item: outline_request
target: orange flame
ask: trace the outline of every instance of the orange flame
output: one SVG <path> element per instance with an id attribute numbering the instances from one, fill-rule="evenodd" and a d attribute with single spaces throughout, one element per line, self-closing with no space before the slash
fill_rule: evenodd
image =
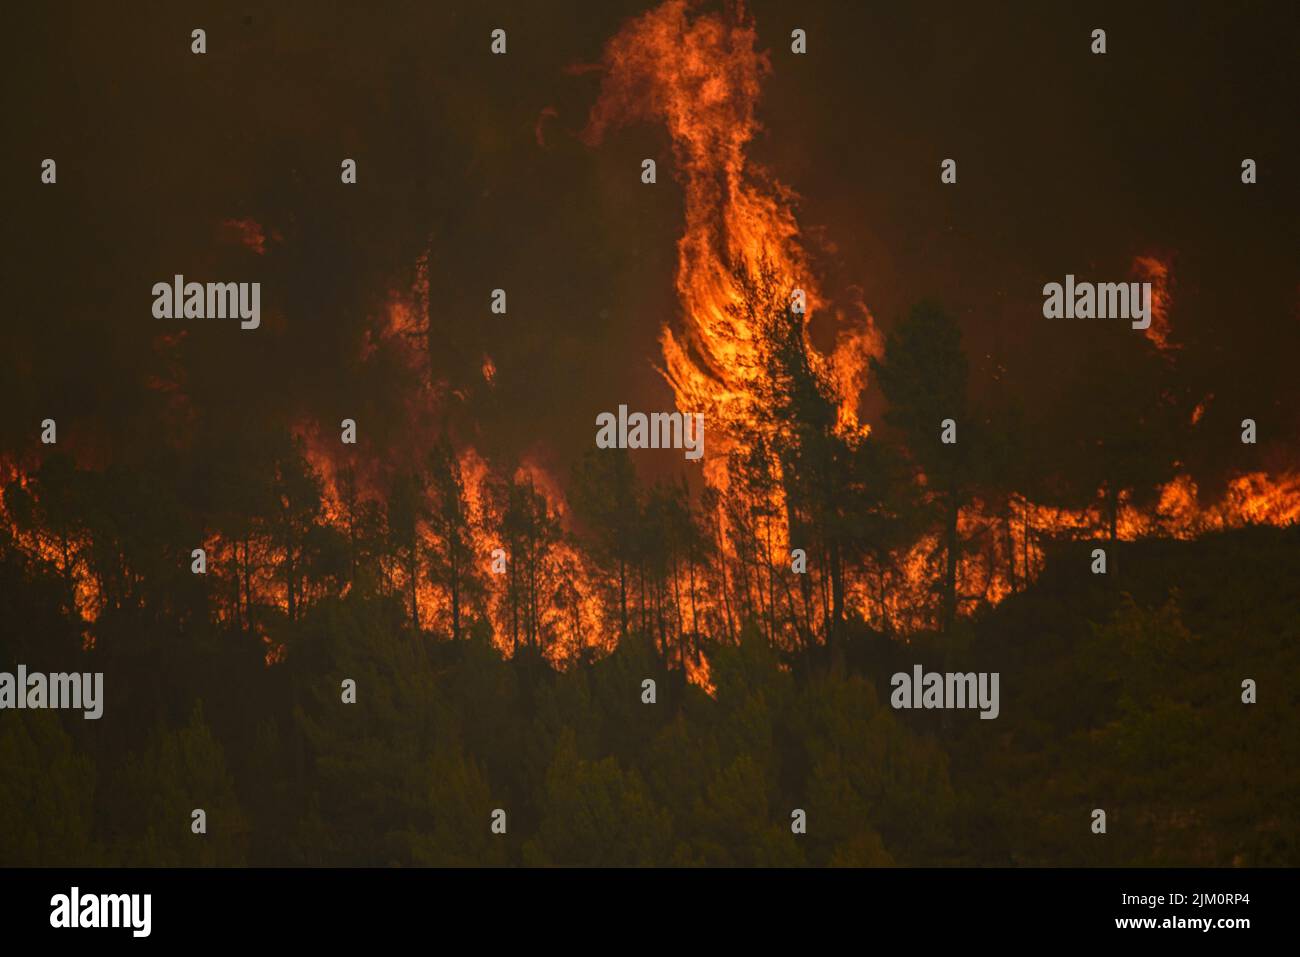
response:
<path id="1" fill-rule="evenodd" d="M 229 219 L 222 222 L 221 227 L 224 238 L 238 243 L 258 255 L 265 255 L 267 238 L 261 224 L 250 218 L 242 219 Z"/>
<path id="2" fill-rule="evenodd" d="M 1153 255 L 1138 256 L 1133 262 L 1133 270 L 1141 280 L 1152 283 L 1151 308 L 1151 322 L 1143 334 L 1162 352 L 1167 353 L 1180 347 L 1169 340 L 1172 329 L 1169 316 L 1172 300 L 1171 292 L 1172 278 L 1168 259 Z"/>
<path id="3" fill-rule="evenodd" d="M 812 363 L 837 387 L 841 429 L 866 434 L 857 421 L 856 408 L 870 355 L 880 347 L 868 314 L 860 326 L 842 332 L 835 352 L 826 357 L 808 339 L 808 321 L 826 302 L 811 271 L 793 211 L 796 195 L 745 154 L 760 127 L 755 114 L 762 78 L 772 70 L 767 54 L 756 51 L 756 28 L 740 9 L 731 17 L 692 14 L 685 0 L 671 0 L 627 24 L 604 48 L 602 93 L 592 110 L 584 139 L 594 144 L 613 126 L 637 120 L 663 121 L 672 140 L 677 175 L 685 191 L 685 230 L 678 244 L 677 288 L 684 315 L 680 332 L 665 322 L 661 335 L 665 377 L 673 389 L 678 410 L 703 413 L 713 444 L 704 469 L 709 482 L 722 490 L 728 486 L 726 452 L 748 450 L 763 418 L 755 405 L 764 368 L 756 317 L 744 309 L 744 285 L 772 273 L 784 303 L 792 303 L 798 289 L 802 294 L 803 345 Z"/>

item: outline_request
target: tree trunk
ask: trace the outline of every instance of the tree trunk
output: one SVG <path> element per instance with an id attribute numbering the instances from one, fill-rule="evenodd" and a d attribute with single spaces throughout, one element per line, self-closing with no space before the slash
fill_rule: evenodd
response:
<path id="1" fill-rule="evenodd" d="M 718 515 L 717 526 L 718 560 L 720 572 L 722 594 L 728 642 L 733 639 L 733 624 L 728 591 L 726 566 L 727 562 L 722 531 L 721 514 Z"/>
<path id="2" fill-rule="evenodd" d="M 244 558 L 243 562 L 244 582 L 246 615 L 245 619 L 250 636 L 254 630 L 252 610 L 251 575 L 251 561 L 249 540 L 246 535 L 243 540 L 243 546 Z"/>
<path id="3" fill-rule="evenodd" d="M 946 564 L 945 571 L 942 618 L 942 629 L 945 634 L 949 631 L 956 615 L 956 596 L 959 540 L 958 535 L 958 517 L 959 511 L 955 495 L 950 494 L 948 503 L 945 528 Z"/>
<path id="4" fill-rule="evenodd" d="M 418 635 L 420 631 L 417 590 L 418 586 L 418 558 L 417 547 L 414 543 L 411 548 L 408 575 L 410 583 L 411 610 L 413 630 Z"/>
<path id="5" fill-rule="evenodd" d="M 457 544 L 453 542 L 449 548 L 450 570 L 450 589 L 452 620 L 452 635 L 453 641 L 460 641 L 460 564 Z"/>
<path id="6" fill-rule="evenodd" d="M 628 632 L 628 607 L 626 562 L 620 556 L 618 565 L 619 573 L 620 619 L 620 639 L 626 639 Z"/>
<path id="7" fill-rule="evenodd" d="M 1107 488 L 1107 512 L 1109 531 L 1109 539 L 1113 544 L 1117 539 L 1118 497 L 1118 491 L 1113 483 L 1108 483 Z"/>

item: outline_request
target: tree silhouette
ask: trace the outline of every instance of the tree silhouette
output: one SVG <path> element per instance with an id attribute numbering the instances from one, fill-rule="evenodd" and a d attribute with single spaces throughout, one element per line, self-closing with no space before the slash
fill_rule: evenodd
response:
<path id="1" fill-rule="evenodd" d="M 422 532 L 429 513 L 426 475 L 419 469 L 405 469 L 396 474 L 387 502 L 387 527 L 389 548 L 400 569 L 413 632 L 420 633 L 419 601 L 418 596 L 423 566 L 423 547 Z"/>
<path id="2" fill-rule="evenodd" d="M 429 513 L 429 525 L 433 542 L 430 575 L 433 582 L 446 590 L 450 606 L 451 634 L 454 641 L 461 641 L 463 634 L 462 621 L 467 610 L 477 599 L 481 589 L 480 577 L 475 573 L 471 527 L 460 465 L 448 440 L 444 436 L 432 449 L 430 455 L 430 476 L 433 501 Z"/>
<path id="3" fill-rule="evenodd" d="M 630 574 L 637 559 L 635 550 L 640 512 L 635 474 L 627 449 L 589 449 L 573 467 L 569 498 L 577 519 L 586 525 L 587 537 L 597 562 L 611 572 L 614 577 L 620 639 L 626 639 L 629 633 Z"/>
<path id="4" fill-rule="evenodd" d="M 871 362 L 872 370 L 889 405 L 885 418 L 888 424 L 899 431 L 925 478 L 925 484 L 940 515 L 941 537 L 945 556 L 940 621 L 943 631 L 950 629 L 957 612 L 957 576 L 961 544 L 958 523 L 960 510 L 970 492 L 972 455 L 967 451 L 977 441 L 967 411 L 968 364 L 962 348 L 960 330 L 954 320 L 935 303 L 920 303 L 888 334 L 884 356 Z M 954 445 L 941 442 L 941 422 L 952 419 L 958 428 L 958 440 Z"/>

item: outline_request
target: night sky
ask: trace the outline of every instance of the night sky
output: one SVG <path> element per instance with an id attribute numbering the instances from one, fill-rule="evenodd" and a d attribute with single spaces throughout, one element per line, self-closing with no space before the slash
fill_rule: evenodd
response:
<path id="1" fill-rule="evenodd" d="M 4 16 L 5 319 L 0 329 L 0 452 L 35 453 L 41 418 L 59 419 L 60 443 L 102 458 L 129 458 L 156 443 L 166 401 L 186 401 L 206 436 L 260 423 L 355 418 L 380 452 L 401 448 L 405 379 L 379 359 L 359 361 L 366 334 L 394 289 L 409 289 L 419 255 L 430 252 L 430 367 L 448 396 L 437 407 L 450 431 L 497 457 L 532 452 L 560 466 L 592 442 L 594 414 L 619 405 L 671 409 L 672 395 L 657 373 L 660 324 L 676 319 L 675 269 L 683 206 L 666 131 L 650 124 L 617 131 L 593 148 L 578 138 L 598 91 L 602 44 L 647 2 L 387 3 L 380 19 L 360 5 L 272 2 L 151 5 L 123 20 L 114 4 L 19 5 Z M 764 129 L 750 154 L 802 198 L 797 212 L 826 293 L 839 300 L 856 288 L 885 331 L 919 299 L 936 297 L 960 318 L 979 391 L 996 365 L 1031 407 L 1054 409 L 1088 339 L 1136 335 L 1123 323 L 1053 323 L 1041 317 L 1042 285 L 1065 276 L 1123 281 L 1135 255 L 1158 254 L 1171 262 L 1177 378 L 1191 395 L 1215 394 L 1204 419 L 1208 462 L 1217 443 L 1235 443 L 1241 417 L 1258 419 L 1265 465 L 1296 467 L 1300 273 L 1297 267 L 1297 7 L 1288 3 L 1017 4 L 996 11 L 972 4 L 761 3 L 749 5 L 772 65 L 758 110 Z M 178 272 L 193 280 L 262 281 L 262 329 L 152 318 L 150 286 Z M 268 236 L 264 256 L 242 246 L 227 220 L 256 220 Z M 508 30 L 508 56 L 488 54 L 492 28 Z M 489 292 L 508 289 L 509 315 L 490 315 Z M 639 183 L 641 158 L 658 159 L 658 185 Z M 358 160 L 358 186 L 339 184 L 342 158 Z M 939 184 L 942 158 L 958 159 L 958 185 Z M 58 160 L 57 186 L 39 183 L 42 158 Z M 808 31 L 808 55 L 789 53 L 789 31 Z M 1108 30 L 1107 55 L 1088 52 L 1093 27 Z M 870 387 L 862 402 L 867 421 L 878 419 L 882 401 Z M 1258 184 L 1240 183 L 1242 158 L 1258 161 Z M 189 52 L 194 27 L 207 29 L 208 54 Z M 165 399 L 158 381 L 180 382 L 184 400 Z M 171 352 L 157 337 L 184 329 L 188 336 Z M 496 363 L 496 387 L 483 383 L 483 356 Z M 1087 408 L 1052 413 L 1064 430 Z"/>

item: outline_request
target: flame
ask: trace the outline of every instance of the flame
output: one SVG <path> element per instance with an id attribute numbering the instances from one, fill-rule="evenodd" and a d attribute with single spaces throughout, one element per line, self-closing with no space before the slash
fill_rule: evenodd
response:
<path id="1" fill-rule="evenodd" d="M 563 534 L 551 545 L 548 564 L 542 571 L 551 577 L 546 584 L 553 600 L 549 602 L 541 623 L 542 632 L 548 636 L 546 655 L 556 664 L 574 660 L 588 649 L 606 653 L 613 650 L 616 634 L 605 626 L 608 621 L 607 612 L 593 585 L 597 578 L 597 572 L 588 555 L 575 546 L 571 537 L 571 518 L 564 494 L 549 472 L 534 460 L 527 459 L 515 470 L 515 483 L 524 483 L 540 493 L 550 514 L 558 520 Z"/>
<path id="2" fill-rule="evenodd" d="M 801 333 L 804 349 L 817 371 L 835 384 L 842 430 L 860 432 L 856 409 L 870 354 L 879 350 L 879 340 L 865 311 L 860 326 L 843 331 L 830 357 L 813 347 L 807 331 L 813 312 L 827 305 L 809 265 L 793 210 L 797 196 L 746 154 L 760 127 L 755 114 L 762 79 L 772 70 L 767 54 L 756 51 L 756 28 L 740 9 L 728 18 L 716 15 L 693 16 L 685 0 L 672 0 L 630 22 L 605 46 L 601 94 L 590 115 L 583 139 L 596 145 L 612 127 L 641 119 L 664 123 L 671 138 L 677 176 L 685 191 L 685 230 L 678 244 L 677 289 L 682 308 L 681 329 L 665 322 L 661 332 L 664 377 L 672 387 L 679 411 L 704 413 L 713 448 L 704 465 L 707 480 L 720 489 L 728 488 L 728 453 L 748 453 L 764 429 L 764 416 L 756 404 L 766 365 L 759 325 L 767 318 L 746 307 L 746 289 L 772 275 L 779 307 L 792 302 L 798 289 L 804 300 Z"/>
<path id="3" fill-rule="evenodd" d="M 686 0 L 672 0 L 630 22 L 607 44 L 602 60 L 603 82 L 583 137 L 594 146 L 615 126 L 636 121 L 663 122 L 671 139 L 676 175 L 685 193 L 685 227 L 678 244 L 677 289 L 682 313 L 679 327 L 665 322 L 661 332 L 664 374 L 680 411 L 704 411 L 712 442 L 705 479 L 734 503 L 718 512 L 717 527 L 726 567 L 738 562 L 738 526 L 747 523 L 769 566 L 783 561 L 788 532 L 779 462 L 767 463 L 777 480 L 761 492 L 737 487 L 731 464 L 763 443 L 781 424 L 768 422 L 761 406 L 766 365 L 761 307 L 779 307 L 801 289 L 807 304 L 801 330 L 803 348 L 818 375 L 831 385 L 838 411 L 837 432 L 859 440 L 869 433 L 856 417 L 870 357 L 881 352 L 880 338 L 864 306 L 859 321 L 843 330 L 830 356 L 815 349 L 807 333 L 813 313 L 828 306 L 812 272 L 793 211 L 796 195 L 746 155 L 760 129 L 755 110 L 762 81 L 772 68 L 766 54 L 757 52 L 754 24 L 739 9 L 733 16 L 695 15 Z M 1093 536 L 1104 526 L 1100 506 L 1078 510 L 1048 507 L 1014 495 L 1002 514 L 993 514 L 982 502 L 971 503 L 959 516 L 959 534 L 967 546 L 958 570 L 963 609 L 999 601 L 1040 572 L 1049 540 Z M 1289 523 L 1300 500 L 1289 476 L 1276 480 L 1259 473 L 1235 479 L 1220 504 L 1201 509 L 1190 477 L 1180 476 L 1163 488 L 1155 510 L 1143 513 L 1122 496 L 1117 533 L 1126 540 L 1153 533 L 1183 537 L 1254 522 Z M 927 535 L 900 555 L 864 570 L 851 585 L 850 602 L 865 618 L 906 630 L 930 624 L 942 553 L 938 535 Z M 1134 259 L 1133 272 L 1152 284 L 1152 321 L 1145 335 L 1160 352 L 1171 353 L 1172 280 L 1169 257 L 1146 255 Z M 762 577 L 747 570 L 749 559 L 741 559 L 731 587 L 757 593 L 757 608 L 779 601 L 773 588 L 764 596 Z M 756 298 L 767 276 L 773 288 Z"/>
<path id="4" fill-rule="evenodd" d="M 24 530 L 7 511 L 3 491 L 12 483 L 28 494 L 35 494 L 35 489 L 29 473 L 15 462 L 0 455 L 0 522 L 8 531 L 15 545 L 25 554 L 53 568 L 71 584 L 70 609 L 82 623 L 83 646 L 88 649 L 94 646 L 93 624 L 98 620 L 104 609 L 103 589 L 86 558 L 91 542 L 82 530 L 72 529 L 62 536 L 40 525 Z"/>
<path id="5" fill-rule="evenodd" d="M 535 140 L 538 146 L 544 149 L 549 148 L 546 142 L 545 135 L 545 126 L 547 120 L 558 118 L 558 110 L 552 106 L 546 106 L 539 113 L 534 125 L 534 134 Z"/>
<path id="6" fill-rule="evenodd" d="M 795 215 L 796 194 L 748 155 L 761 130 L 755 107 L 771 64 L 746 13 L 698 14 L 687 0 L 671 0 L 627 23 L 603 50 L 601 91 L 582 136 L 593 145 L 615 126 L 635 121 L 662 123 L 668 132 L 685 205 L 675 280 L 681 313 L 661 326 L 662 373 L 681 412 L 704 412 L 710 436 L 703 474 L 712 498 L 693 516 L 709 539 L 709 558 L 669 568 L 635 599 L 642 629 L 650 621 L 665 658 L 706 691 L 713 691 L 709 659 L 699 651 L 699 636 L 734 637 L 744 617 L 768 620 L 771 641 L 789 644 L 805 639 L 798 626 L 826 605 L 827 574 L 810 561 L 806 590 L 790 584 L 785 476 L 772 447 L 788 426 L 769 408 L 773 316 L 791 321 L 802 357 L 835 409 L 835 433 L 851 443 L 866 440 L 870 430 L 857 416 L 871 357 L 881 352 L 881 340 L 865 304 L 835 304 L 819 285 Z M 524 489 L 548 529 L 543 546 L 509 570 L 527 569 L 536 645 L 557 666 L 611 650 L 620 631 L 596 560 L 578 544 L 564 492 L 539 457 L 492 464 L 471 444 L 459 443 L 455 455 L 479 592 L 466 597 L 465 616 L 488 621 L 495 643 L 506 655 L 517 651 L 517 580 L 492 572 L 493 550 L 505 547 L 502 498 Z M 322 489 L 322 523 L 339 528 L 346 523 L 350 497 L 381 506 L 392 471 L 424 462 L 442 430 L 447 397 L 459 395 L 434 378 L 429 359 L 429 256 L 417 260 L 413 283 L 392 291 L 359 343 L 359 362 L 389 363 L 410 385 L 400 429 L 405 439 L 394 455 L 359 455 L 339 442 L 333 423 L 306 417 L 292 430 Z M 1013 495 L 996 505 L 974 500 L 957 517 L 964 548 L 958 571 L 961 612 L 1002 601 L 1041 573 L 1052 541 L 1095 538 L 1105 526 L 1101 498 L 1091 507 L 1065 510 Z M 1154 507 L 1140 508 L 1122 494 L 1116 534 L 1125 541 L 1153 535 L 1187 538 L 1253 524 L 1288 525 L 1300 521 L 1300 475 L 1251 472 L 1230 479 L 1218 501 L 1206 502 L 1191 475 L 1179 475 L 1160 489 Z M 939 535 L 929 533 L 899 552 L 865 559 L 846 574 L 846 603 L 862 620 L 905 633 L 932 626 L 944 555 Z M 276 570 L 285 560 L 267 542 L 238 542 L 212 532 L 208 541 L 219 579 L 239 566 L 241 546 L 249 578 L 215 603 L 220 620 L 241 622 L 263 645 L 267 666 L 283 660 L 289 651 L 239 606 L 288 608 L 288 587 Z M 59 541 L 47 530 L 20 531 L 0 503 L 0 517 L 20 549 L 49 563 L 75 583 L 73 602 L 92 642 L 102 594 L 84 541 Z M 417 578 L 392 557 L 384 559 L 382 590 L 412 600 L 422 628 L 449 632 L 450 597 L 417 562 Z M 1133 272 L 1152 283 L 1152 321 L 1146 337 L 1162 354 L 1172 351 L 1170 258 L 1144 254 L 1133 261 Z M 252 219 L 223 223 L 234 239 L 260 256 L 268 249 L 265 230 Z M 836 345 L 827 353 L 813 342 L 813 316 L 832 319 Z M 757 458 L 773 480 L 758 487 L 737 464 Z M 184 378 L 171 374 L 154 382 L 159 392 L 184 397 Z M 426 557 L 438 544 L 427 520 L 415 529 Z M 0 460 L 0 477 L 30 487 L 26 472 Z M 484 353 L 479 371 L 489 388 L 496 383 L 496 362 Z M 558 114 L 548 106 L 539 115 L 534 135 L 545 146 L 545 122 Z M 163 358 L 175 351 L 179 338 L 154 343 Z M 1212 394 L 1191 415 L 1198 423 Z"/>
<path id="7" fill-rule="evenodd" d="M 1172 300 L 1171 292 L 1172 280 L 1169 258 L 1153 255 L 1137 256 L 1133 263 L 1133 271 L 1142 281 L 1151 282 L 1151 321 L 1143 333 L 1161 353 L 1168 353 L 1180 347 L 1170 341 L 1171 327 L 1169 316 Z"/>
<path id="8" fill-rule="evenodd" d="M 1100 497 L 1095 508 L 1069 509 L 1038 505 L 1020 496 L 1013 496 L 1002 514 L 995 514 L 981 501 L 972 502 L 959 516 L 959 532 L 966 545 L 959 568 L 958 589 L 966 612 L 982 605 L 994 605 L 1037 577 L 1045 565 L 1047 546 L 1054 541 L 1085 541 L 1099 538 L 1105 525 Z M 1257 525 L 1284 527 L 1300 522 L 1300 472 L 1273 476 L 1257 470 L 1231 478 L 1219 500 L 1201 504 L 1197 483 L 1187 474 L 1178 475 L 1160 488 L 1153 507 L 1139 510 L 1122 494 L 1116 537 L 1125 542 L 1158 536 L 1189 541 L 1207 534 Z M 884 600 L 869 591 L 861 592 L 855 605 L 866 620 L 878 623 L 886 620 L 904 632 L 926 627 L 932 622 L 929 591 L 940 576 L 938 536 L 923 536 L 899 561 L 902 574 Z"/>
<path id="9" fill-rule="evenodd" d="M 1216 527 L 1227 528 L 1250 524 L 1289 525 L 1300 521 L 1300 474 L 1290 473 L 1275 478 L 1263 472 L 1252 472 L 1236 478 L 1230 483 L 1224 497 L 1213 513 Z"/>
<path id="10" fill-rule="evenodd" d="M 1198 425 L 1202 418 L 1209 404 L 1214 398 L 1214 393 L 1210 392 L 1194 407 L 1190 420 L 1192 425 Z"/>
<path id="11" fill-rule="evenodd" d="M 269 635 L 262 634 L 261 641 L 265 647 L 264 658 L 264 665 L 269 668 L 277 664 L 283 663 L 287 658 L 287 647 L 282 643 L 274 642 Z"/>
<path id="12" fill-rule="evenodd" d="M 761 128 L 755 113 L 763 80 L 772 70 L 767 53 L 758 51 L 756 26 L 739 6 L 727 15 L 696 14 L 685 0 L 670 1 L 628 22 L 603 50 L 601 91 L 582 137 L 594 146 L 614 127 L 641 120 L 664 124 L 672 143 L 675 175 L 684 192 L 684 229 L 677 247 L 676 287 L 681 308 L 680 322 L 663 322 L 660 335 L 663 361 L 660 372 L 672 389 L 678 411 L 704 414 L 709 441 L 704 463 L 705 482 L 741 505 L 717 510 L 716 529 L 724 563 L 698 602 L 692 581 L 692 632 L 698 632 L 701 618 L 718 634 L 731 633 L 733 601 L 775 620 L 777 605 L 795 610 L 796 598 L 780 594 L 772 569 L 788 561 L 790 541 L 785 480 L 773 442 L 790 426 L 766 407 L 776 318 L 794 322 L 800 354 L 836 409 L 835 432 L 857 442 L 869 433 L 856 413 L 871 358 L 882 350 L 870 313 L 859 303 L 853 323 L 829 304 L 810 265 L 795 215 L 796 194 L 747 154 Z M 838 322 L 837 342 L 829 355 L 816 347 L 810 334 L 812 318 L 823 309 Z M 760 489 L 744 488 L 734 467 L 757 460 L 773 480 Z M 682 643 L 681 661 L 700 686 L 709 687 L 708 664 L 697 648 L 689 658 Z M 726 566 L 743 552 L 752 554 L 728 575 Z"/>
<path id="13" fill-rule="evenodd" d="M 257 255 L 265 255 L 267 239 L 262 225 L 254 219 L 248 218 L 224 220 L 221 224 L 221 229 L 225 238 L 231 241 L 237 242 Z"/>

